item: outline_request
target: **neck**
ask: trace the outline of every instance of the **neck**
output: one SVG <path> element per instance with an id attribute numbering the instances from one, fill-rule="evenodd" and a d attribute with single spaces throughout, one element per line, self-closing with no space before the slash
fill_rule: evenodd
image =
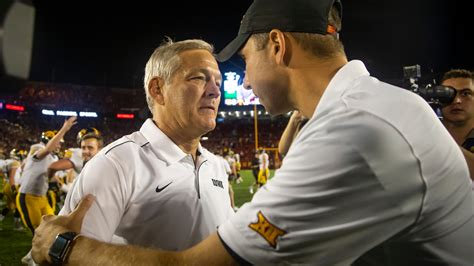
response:
<path id="1" fill-rule="evenodd" d="M 340 68 L 341 68 L 348 62 L 345 56 L 341 55 L 329 60 L 325 60 L 315 59 L 309 62 L 308 64 L 292 70 L 294 73 L 291 87 L 296 88 L 293 92 L 294 96 L 293 98 L 295 109 L 300 111 L 306 118 L 311 118 L 324 92 L 332 79 Z"/>
<path id="2" fill-rule="evenodd" d="M 443 121 L 443 123 L 451 135 L 455 140 L 458 145 L 462 145 L 466 138 L 470 132 L 474 127 L 474 122 L 470 122 L 466 121 L 459 122 Z"/>
<path id="3" fill-rule="evenodd" d="M 158 128 L 167 136 L 184 152 L 192 155 L 193 159 L 196 159 L 196 155 L 199 144 L 200 139 L 201 135 L 194 135 L 190 134 L 189 130 L 182 128 L 176 123 L 167 123 L 163 121 L 156 116 L 154 116 L 153 121 Z"/>

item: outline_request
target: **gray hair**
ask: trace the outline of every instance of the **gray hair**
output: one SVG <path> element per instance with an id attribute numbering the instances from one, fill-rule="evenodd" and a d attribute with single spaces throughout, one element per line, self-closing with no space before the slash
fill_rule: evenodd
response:
<path id="1" fill-rule="evenodd" d="M 147 63 L 145 69 L 144 82 L 144 86 L 147 104 L 151 112 L 153 112 L 153 100 L 149 93 L 148 87 L 151 80 L 156 77 L 161 77 L 167 84 L 175 72 L 180 67 L 181 61 L 179 55 L 182 52 L 190 50 L 203 49 L 208 51 L 214 55 L 214 49 L 212 45 L 202 40 L 194 39 L 186 40 L 175 42 L 167 36 L 166 39 L 161 43 L 159 47 L 154 50 Z"/>

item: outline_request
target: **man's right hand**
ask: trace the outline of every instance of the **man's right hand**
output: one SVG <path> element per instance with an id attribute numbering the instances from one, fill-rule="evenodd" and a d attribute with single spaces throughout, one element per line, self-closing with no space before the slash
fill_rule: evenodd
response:
<path id="1" fill-rule="evenodd" d="M 74 125 L 77 123 L 77 116 L 74 116 L 70 117 L 66 120 L 65 121 L 61 129 L 65 131 L 65 132 L 69 131 L 72 127 Z"/>
<path id="2" fill-rule="evenodd" d="M 94 201 L 94 197 L 92 195 L 88 195 L 83 198 L 74 211 L 67 215 L 63 216 L 57 216 L 49 215 L 43 216 L 40 226 L 36 228 L 34 237 L 32 243 L 32 254 L 34 261 L 38 264 L 51 263 L 51 259 L 49 255 L 49 250 L 58 234 L 66 232 L 75 232 L 79 233 L 81 230 L 83 219 L 88 210 Z"/>

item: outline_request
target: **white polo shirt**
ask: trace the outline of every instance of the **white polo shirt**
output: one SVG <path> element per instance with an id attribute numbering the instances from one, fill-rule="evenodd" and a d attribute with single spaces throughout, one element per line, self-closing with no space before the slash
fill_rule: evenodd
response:
<path id="1" fill-rule="evenodd" d="M 259 168 L 260 170 L 264 170 L 269 169 L 269 157 L 267 153 L 266 152 L 262 152 L 264 153 L 259 154 Z"/>
<path id="2" fill-rule="evenodd" d="M 40 160 L 36 159 L 35 155 L 41 150 L 45 148 L 45 144 L 34 144 L 30 150 L 30 154 L 27 156 L 21 179 L 20 193 L 30 194 L 38 196 L 45 196 L 47 192 L 48 188 L 48 183 L 47 170 L 50 164 L 58 160 L 58 157 L 55 155 L 50 153 Z"/>
<path id="3" fill-rule="evenodd" d="M 115 141 L 103 149 L 87 163 L 68 194 L 60 214 L 69 213 L 86 194 L 93 194 L 97 198 L 85 217 L 81 234 L 106 242 L 126 243 L 169 250 L 182 250 L 190 247 L 204 239 L 233 214 L 230 202 L 227 175 L 224 168 L 215 156 L 200 146 L 197 167 L 191 156 L 185 153 L 162 132 L 149 118 L 138 131 Z"/>
<path id="4" fill-rule="evenodd" d="M 337 72 L 324 93 L 312 117 L 294 141 L 281 167 L 272 179 L 255 194 L 251 203 L 243 205 L 231 219 L 219 227 L 218 233 L 225 246 L 235 258 L 258 264 L 349 265 L 359 257 L 370 258 L 374 265 L 425 265 L 436 261 L 444 265 L 472 265 L 474 261 L 474 236 L 473 201 L 467 165 L 459 148 L 430 107 L 422 98 L 411 92 L 379 81 L 369 75 L 361 61 L 351 61 Z"/>
<path id="5" fill-rule="evenodd" d="M 20 165 L 17 169 L 15 173 L 14 180 L 16 186 L 21 185 L 22 177 L 22 173 L 23 169 L 22 165 L 24 164 L 20 163 Z"/>
<path id="6" fill-rule="evenodd" d="M 5 159 L 7 160 L 0 159 L 0 171 L 2 171 L 4 175 L 8 182 L 9 177 L 9 173 L 12 168 L 20 168 L 20 162 L 16 160 L 12 159 Z"/>
<path id="7" fill-rule="evenodd" d="M 71 157 L 67 159 L 69 159 L 72 162 L 74 166 L 73 168 L 77 176 L 82 170 L 83 166 L 82 149 L 80 148 L 70 148 L 69 150 L 71 153 Z"/>
<path id="8" fill-rule="evenodd" d="M 229 176 L 232 172 L 229 162 L 223 157 L 219 155 L 215 155 L 221 163 L 223 168 L 225 169 L 225 171 Z"/>

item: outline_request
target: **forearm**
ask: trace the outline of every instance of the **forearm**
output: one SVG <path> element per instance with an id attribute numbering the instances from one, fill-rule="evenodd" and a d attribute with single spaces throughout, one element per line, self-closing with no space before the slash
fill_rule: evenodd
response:
<path id="1" fill-rule="evenodd" d="M 291 121 L 290 120 L 282 135 L 279 142 L 278 147 L 279 154 L 286 155 L 290 147 L 295 135 L 297 131 L 297 125 L 296 125 Z"/>
<path id="2" fill-rule="evenodd" d="M 16 185 L 15 184 L 14 177 L 16 173 L 17 169 L 18 168 L 12 168 L 9 172 L 9 184 L 12 186 Z"/>
<path id="3" fill-rule="evenodd" d="M 83 237 L 78 238 L 71 251 L 68 261 L 70 265 L 238 265 L 224 248 L 216 233 L 209 237 L 193 247 L 184 251 L 178 252 L 168 252 L 133 246 L 116 245 L 103 243 Z"/>
<path id="4" fill-rule="evenodd" d="M 55 149 L 59 144 L 61 140 L 67 132 L 70 129 L 62 127 L 58 132 L 47 144 L 45 148 L 49 153 L 53 152 Z"/>
<path id="5" fill-rule="evenodd" d="M 57 170 L 56 169 L 48 168 L 47 171 L 48 180 L 51 180 L 54 176 Z"/>
<path id="6" fill-rule="evenodd" d="M 67 261 L 68 265 L 185 265 L 180 252 L 168 252 L 133 246 L 116 245 L 112 244 L 104 243 L 91 239 L 83 237 L 79 237 L 75 241 L 70 253 Z"/>
<path id="7" fill-rule="evenodd" d="M 48 178 L 51 179 L 57 171 L 63 170 L 70 169 L 74 167 L 73 163 L 68 159 L 62 159 L 60 160 L 55 162 L 48 166 Z"/>
<path id="8" fill-rule="evenodd" d="M 36 154 L 37 159 L 41 160 L 42 159 L 50 153 L 52 152 L 59 147 L 60 147 L 60 142 L 63 138 L 64 136 L 71 128 L 76 122 L 77 117 L 69 117 L 64 123 L 60 130 L 54 136 L 51 140 L 48 141 L 45 148 Z"/>

